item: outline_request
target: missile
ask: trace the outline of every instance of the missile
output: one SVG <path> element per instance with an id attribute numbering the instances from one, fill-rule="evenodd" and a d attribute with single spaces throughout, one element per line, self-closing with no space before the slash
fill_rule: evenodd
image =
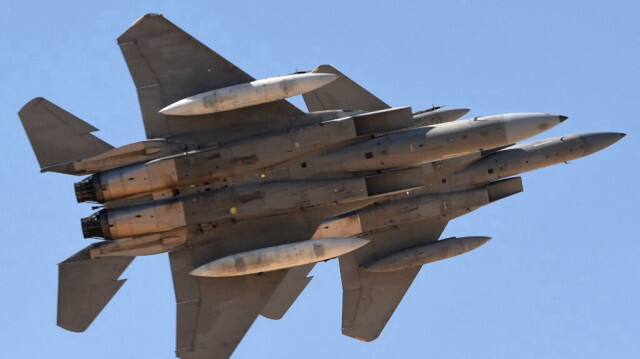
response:
<path id="1" fill-rule="evenodd" d="M 359 248 L 367 244 L 370 240 L 358 238 L 327 238 L 325 239 L 311 240 L 263 248 L 231 255 L 214 260 L 191 271 L 190 275 L 206 277 L 225 277 L 245 275 L 271 271 L 323 261 L 343 255 Z"/>
<path id="2" fill-rule="evenodd" d="M 279 100 L 312 91 L 337 79 L 337 75 L 321 73 L 313 73 L 307 72 L 269 78 L 213 90 L 195 95 L 170 104 L 159 111 L 162 115 L 185 116 L 200 115 L 232 110 Z"/>
<path id="3" fill-rule="evenodd" d="M 478 237 L 453 237 L 441 240 L 424 245 L 411 248 L 404 250 L 378 260 L 368 263 L 363 266 L 364 270 L 370 272 L 387 272 L 401 270 L 419 266 L 436 261 L 453 257 L 470 251 L 488 242 L 492 238 L 476 236 Z"/>

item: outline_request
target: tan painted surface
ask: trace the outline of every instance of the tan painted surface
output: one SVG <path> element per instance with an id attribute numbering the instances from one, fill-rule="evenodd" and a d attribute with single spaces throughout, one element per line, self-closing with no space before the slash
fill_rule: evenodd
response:
<path id="1" fill-rule="evenodd" d="M 114 240 L 100 247 L 90 251 L 91 258 L 111 257 L 120 256 L 127 256 L 150 255 L 171 251 L 186 242 L 187 236 L 187 229 L 181 229 L 168 232 L 154 234 L 136 237 L 123 238 Z"/>

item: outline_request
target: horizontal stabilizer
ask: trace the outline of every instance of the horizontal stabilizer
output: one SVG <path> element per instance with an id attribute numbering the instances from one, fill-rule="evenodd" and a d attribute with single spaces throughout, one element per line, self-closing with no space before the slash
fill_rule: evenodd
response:
<path id="1" fill-rule="evenodd" d="M 98 129 L 43 98 L 39 96 L 27 103 L 19 112 L 19 116 L 38 160 L 42 172 L 50 171 L 68 174 L 75 174 L 72 162 L 100 154 L 114 147 L 91 134 Z"/>
<path id="2" fill-rule="evenodd" d="M 119 277 L 133 260 L 135 257 L 118 257 L 90 259 L 88 252 L 96 246 L 91 245 L 59 264 L 58 312 L 57 325 L 70 331 L 79 332 L 85 331 L 120 288 L 126 280 L 118 280 Z"/>
<path id="3" fill-rule="evenodd" d="M 389 108 L 390 106 L 385 103 L 332 66 L 328 65 L 322 65 L 313 70 L 313 72 L 320 73 L 334 74 L 341 77 L 331 83 L 313 91 L 303 94 L 303 97 L 309 111 L 337 110 L 341 109 L 348 110 L 354 110 L 375 111 Z"/>

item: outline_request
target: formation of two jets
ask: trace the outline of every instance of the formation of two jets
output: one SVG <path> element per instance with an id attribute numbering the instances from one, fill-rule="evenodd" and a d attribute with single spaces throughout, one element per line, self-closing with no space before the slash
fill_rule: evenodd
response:
<path id="1" fill-rule="evenodd" d="M 518 143 L 562 123 L 567 117 L 535 113 L 508 114 L 457 120 L 469 110 L 436 108 L 414 113 L 409 107 L 392 108 L 329 65 L 311 71 L 257 81 L 159 15 L 146 14 L 117 39 L 138 91 L 147 140 L 116 148 L 90 134 L 97 129 L 40 97 L 23 106 L 19 114 L 42 170 L 77 175 L 91 175 L 74 185 L 78 201 L 100 203 L 101 210 L 81 220 L 84 237 L 101 239 L 59 264 L 58 325 L 73 331 L 84 331 L 125 282 L 118 278 L 136 256 L 169 252 L 177 302 L 177 356 L 181 358 L 228 358 L 258 315 L 279 320 L 311 280 L 307 275 L 318 261 L 339 257 L 343 289 L 342 334 L 367 341 L 377 338 L 423 264 L 465 253 L 489 241 L 488 237 L 439 238 L 448 221 L 490 203 L 522 191 L 521 173 L 588 155 L 614 143 L 625 135 L 617 133 L 592 133 L 564 136 L 526 144 Z M 303 113 L 284 99 L 302 93 L 310 113 Z"/>

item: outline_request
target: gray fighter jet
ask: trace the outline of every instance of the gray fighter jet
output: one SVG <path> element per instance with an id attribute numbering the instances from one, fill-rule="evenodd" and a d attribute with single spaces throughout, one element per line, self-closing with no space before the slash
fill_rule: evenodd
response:
<path id="1" fill-rule="evenodd" d="M 58 325 L 71 331 L 84 332 L 124 283 L 119 277 L 136 256 L 169 253 L 177 303 L 177 332 L 176 355 L 181 358 L 228 358 L 258 315 L 273 319 L 281 319 L 310 281 L 307 276 L 316 262 L 339 257 L 343 288 L 343 334 L 366 341 L 377 338 L 424 264 L 462 254 L 489 241 L 485 236 L 439 239 L 448 221 L 523 190 L 520 173 L 587 156 L 614 143 L 625 135 L 618 133 L 587 133 L 518 144 L 565 121 L 568 117 L 541 113 L 516 113 L 461 119 L 468 109 L 432 108 L 415 113 L 408 107 L 390 107 L 331 66 L 322 65 L 312 71 L 256 80 L 161 16 L 149 13 L 137 21 L 118 40 L 138 93 L 147 140 L 115 148 L 92 134 L 95 128 L 43 98 L 33 99 L 18 112 L 43 172 L 90 176 L 74 184 L 78 202 L 99 203 L 100 210 L 81 220 L 84 237 L 98 240 L 59 264 Z M 302 112 L 284 99 L 302 93 L 309 112 Z"/>

